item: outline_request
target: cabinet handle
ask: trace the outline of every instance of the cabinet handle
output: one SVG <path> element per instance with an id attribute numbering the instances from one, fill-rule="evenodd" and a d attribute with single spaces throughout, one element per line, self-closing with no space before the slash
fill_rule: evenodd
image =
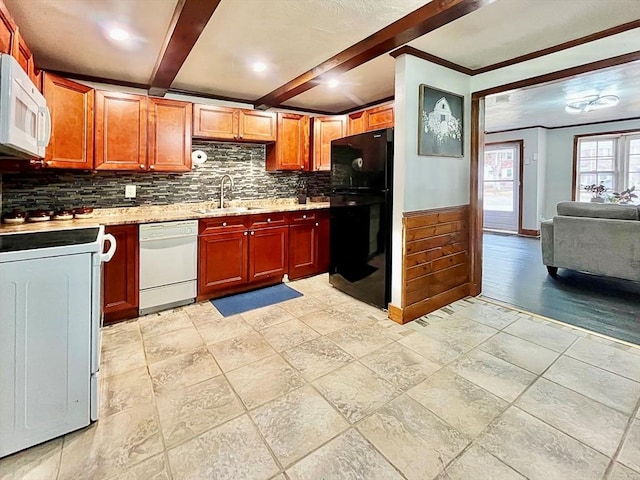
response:
<path id="1" fill-rule="evenodd" d="M 145 169 L 145 165 L 144 164 L 140 164 L 139 167 L 141 169 Z"/>
<path id="2" fill-rule="evenodd" d="M 239 136 L 239 139 L 242 139 L 243 137 L 243 136 L 241 133 Z"/>
<path id="3" fill-rule="evenodd" d="M 316 227 L 319 227 L 319 223 L 317 221 L 315 224 Z"/>
<path id="4" fill-rule="evenodd" d="M 255 233 L 254 231 L 251 231 L 251 234 L 252 236 L 256 234 Z"/>
<path id="5" fill-rule="evenodd" d="M 270 223 L 271 222 L 271 218 L 267 218 L 267 223 Z"/>
<path id="6" fill-rule="evenodd" d="M 248 234 L 248 233 L 246 230 L 244 233 L 244 236 L 247 236 Z"/>
<path id="7" fill-rule="evenodd" d="M 308 218 L 307 217 L 305 213 L 302 217 L 304 219 Z"/>
<path id="8" fill-rule="evenodd" d="M 227 225 L 227 222 L 223 222 L 222 225 L 224 227 L 228 226 Z"/>
<path id="9" fill-rule="evenodd" d="M 155 165 L 150 165 L 149 168 L 150 170 L 154 170 L 155 169 Z"/>
<path id="10" fill-rule="evenodd" d="M 45 167 L 49 167 L 51 163 L 51 161 L 45 161 L 43 165 Z"/>

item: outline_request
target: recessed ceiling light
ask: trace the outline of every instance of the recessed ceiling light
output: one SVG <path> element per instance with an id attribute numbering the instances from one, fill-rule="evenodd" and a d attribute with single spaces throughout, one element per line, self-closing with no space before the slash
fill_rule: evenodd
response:
<path id="1" fill-rule="evenodd" d="M 336 88 L 339 84 L 340 83 L 339 80 L 335 79 L 332 79 L 327 82 L 328 87 L 331 88 Z"/>
<path id="2" fill-rule="evenodd" d="M 108 36 L 113 40 L 121 42 L 128 40 L 130 36 L 129 32 L 124 29 L 120 27 L 113 27 L 108 30 Z"/>
<path id="3" fill-rule="evenodd" d="M 265 63 L 259 62 L 257 62 L 252 65 L 253 72 L 262 72 L 266 70 L 267 66 Z"/>

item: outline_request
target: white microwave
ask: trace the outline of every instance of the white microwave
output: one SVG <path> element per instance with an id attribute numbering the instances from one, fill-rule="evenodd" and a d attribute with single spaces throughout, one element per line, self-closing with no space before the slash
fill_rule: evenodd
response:
<path id="1" fill-rule="evenodd" d="M 9 158 L 44 158 L 46 145 L 48 145 L 51 133 L 51 118 L 45 99 L 19 64 L 12 56 L 5 54 L 0 54 L 0 157 Z"/>

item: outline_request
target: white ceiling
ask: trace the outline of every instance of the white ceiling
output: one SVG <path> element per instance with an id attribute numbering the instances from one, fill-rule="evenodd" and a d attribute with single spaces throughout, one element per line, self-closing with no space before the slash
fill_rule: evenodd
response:
<path id="1" fill-rule="evenodd" d="M 425 4 L 428 0 L 222 0 L 178 74 L 171 87 L 225 97 L 254 101 Z M 40 67 L 148 85 L 178 0 L 3 0 L 16 20 Z M 470 68 L 481 67 L 574 39 L 640 18 L 640 0 L 496 0 L 495 2 L 411 42 L 412 46 Z M 394 95 L 394 59 L 384 54 L 340 76 L 341 84 L 333 90 L 322 84 L 286 102 L 286 106 L 333 112 L 347 110 Z M 134 40 L 122 46 L 106 39 L 102 29 L 112 23 L 120 23 L 134 32 Z M 606 40 L 613 50 L 640 42 L 640 29 L 593 42 L 594 46 Z M 259 75 L 249 68 L 253 61 L 267 62 L 268 70 Z"/>
<path id="2" fill-rule="evenodd" d="M 257 99 L 312 68 L 336 54 L 429 2 L 424 0 L 268 0 L 223 0 L 219 6 L 179 73 L 173 87 L 233 97 Z M 257 75 L 249 68 L 254 61 L 265 62 L 269 67 L 266 72 Z"/>
<path id="3" fill-rule="evenodd" d="M 178 0 L 3 0 L 16 21 L 35 57 L 39 67 L 146 84 L 150 79 Z M 125 45 L 117 45 L 106 38 L 103 31 L 113 25 L 120 25 L 132 31 L 133 39 Z"/>
<path id="4" fill-rule="evenodd" d="M 485 97 L 485 131 L 492 132 L 533 126 L 556 127 L 640 117 L 640 60 L 631 63 L 587 73 L 579 76 L 524 89 L 515 90 Z M 573 101 L 590 95 L 617 95 L 620 100 L 617 106 L 578 114 L 565 113 L 566 102 Z"/>
<path id="5" fill-rule="evenodd" d="M 284 103 L 282 105 L 336 112 L 358 107 L 394 95 L 395 59 L 389 55 L 382 55 L 340 76 L 340 84 L 334 88 L 329 88 L 326 84 L 322 84 Z"/>
<path id="6" fill-rule="evenodd" d="M 566 42 L 640 18 L 640 0 L 499 0 L 493 3 L 413 41 L 409 45 L 466 67 L 474 69 L 490 65 L 522 55 Z"/>

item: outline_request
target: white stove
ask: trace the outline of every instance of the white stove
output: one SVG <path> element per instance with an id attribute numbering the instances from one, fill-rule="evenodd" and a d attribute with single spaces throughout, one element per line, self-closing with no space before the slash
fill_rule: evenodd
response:
<path id="1" fill-rule="evenodd" d="M 0 458 L 10 454 L 86 426 L 98 418 L 101 306 L 101 264 L 111 259 L 116 249 L 115 239 L 99 227 L 31 233 L 0 234 Z M 109 251 L 102 254 L 105 241 L 110 243 Z"/>

